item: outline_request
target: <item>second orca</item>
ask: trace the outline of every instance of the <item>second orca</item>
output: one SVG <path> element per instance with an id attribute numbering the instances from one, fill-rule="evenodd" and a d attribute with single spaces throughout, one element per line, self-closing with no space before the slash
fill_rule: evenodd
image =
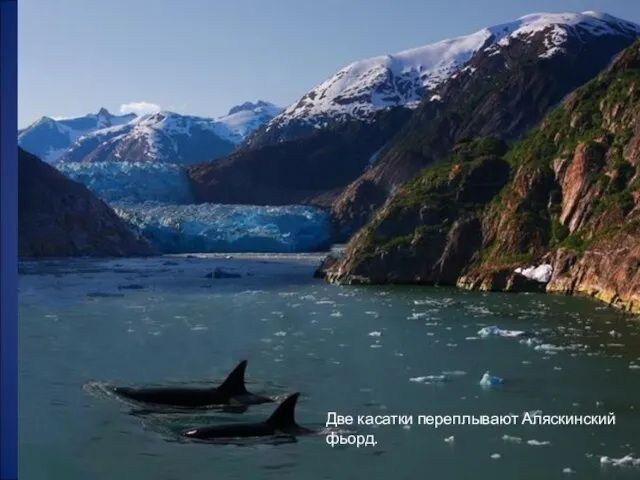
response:
<path id="1" fill-rule="evenodd" d="M 220 386 L 207 388 L 199 387 L 151 387 L 145 388 L 115 387 L 113 390 L 116 394 L 128 399 L 147 404 L 187 408 L 196 408 L 219 405 L 254 405 L 273 402 L 270 398 L 248 392 L 245 385 L 245 373 L 247 361 L 243 360 L 238 365 L 228 376 Z"/>
<path id="2" fill-rule="evenodd" d="M 295 407 L 300 393 L 294 393 L 283 401 L 276 409 L 268 419 L 262 422 L 229 424 L 210 426 L 192 429 L 182 432 L 182 436 L 192 439 L 201 440 L 208 440 L 236 438 L 243 437 L 259 437 L 274 436 L 280 434 L 284 434 L 292 436 L 315 433 L 311 430 L 297 425 L 295 418 Z"/>

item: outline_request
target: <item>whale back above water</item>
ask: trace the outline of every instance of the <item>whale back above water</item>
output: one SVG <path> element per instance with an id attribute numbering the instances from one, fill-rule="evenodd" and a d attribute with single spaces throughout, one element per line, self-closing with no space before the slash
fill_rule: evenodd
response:
<path id="1" fill-rule="evenodd" d="M 115 387 L 114 392 L 121 396 L 141 403 L 192 408 L 214 405 L 245 404 L 259 404 L 273 401 L 268 398 L 253 394 L 247 391 L 245 384 L 245 373 L 248 361 L 244 360 L 237 365 L 220 386 L 204 388 L 200 387 L 153 387 L 143 388 Z"/>
<path id="2" fill-rule="evenodd" d="M 295 409 L 299 395 L 299 393 L 294 393 L 283 401 L 276 409 L 266 421 L 256 423 L 232 424 L 204 427 L 187 430 L 182 433 L 182 436 L 193 439 L 202 440 L 208 440 L 226 438 L 253 437 L 273 436 L 280 433 L 293 435 L 307 433 L 312 433 L 312 431 L 298 425 L 295 420 Z"/>

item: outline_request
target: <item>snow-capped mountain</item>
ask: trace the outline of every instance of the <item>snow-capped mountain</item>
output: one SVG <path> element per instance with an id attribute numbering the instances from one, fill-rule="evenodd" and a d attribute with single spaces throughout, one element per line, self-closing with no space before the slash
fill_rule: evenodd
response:
<path id="1" fill-rule="evenodd" d="M 333 219 L 342 231 L 349 232 L 377 208 L 395 189 L 431 163 L 447 156 L 459 139 L 492 136 L 508 141 L 517 139 L 536 124 L 568 94 L 595 76 L 610 63 L 614 56 L 633 43 L 640 34 L 640 26 L 603 14 L 581 13 L 528 15 L 513 22 L 484 29 L 476 33 L 393 55 L 356 62 L 321 84 L 249 137 L 236 152 L 223 160 L 189 168 L 193 188 L 198 200 L 204 202 L 278 204 L 308 203 L 321 205 L 334 204 Z"/>
<path id="2" fill-rule="evenodd" d="M 355 62 L 343 68 L 288 107 L 266 125 L 249 140 L 249 146 L 257 146 L 287 140 L 307 134 L 311 129 L 327 127 L 333 123 L 352 119 L 373 120 L 375 112 L 396 107 L 415 108 L 428 92 L 435 89 L 452 76 L 477 52 L 483 48 L 497 50 L 508 45 L 515 39 L 526 41 L 543 32 L 546 50 L 541 54 L 542 58 L 553 56 L 561 51 L 568 38 L 584 35 L 591 37 L 627 35 L 638 35 L 640 29 L 638 25 L 601 13 L 588 11 L 583 13 L 533 14 L 522 17 L 512 22 L 485 28 L 469 35 L 454 38 L 393 54 L 380 56 Z"/>
<path id="3" fill-rule="evenodd" d="M 232 108 L 228 114 L 217 119 L 178 114 L 173 112 L 163 111 L 138 117 L 134 114 L 115 116 L 103 109 L 96 115 L 60 120 L 44 117 L 19 133 L 19 144 L 28 151 L 41 156 L 49 163 L 70 161 L 77 162 L 126 161 L 133 162 L 148 161 L 187 164 L 216 159 L 233 151 L 244 138 L 283 110 L 271 103 L 259 100 L 255 103 L 247 102 Z"/>
<path id="4" fill-rule="evenodd" d="M 227 115 L 219 118 L 215 121 L 225 126 L 229 132 L 228 139 L 236 143 L 239 143 L 252 132 L 268 122 L 281 112 L 283 109 L 271 103 L 259 100 L 255 103 L 247 102 L 231 108 Z"/>
<path id="5" fill-rule="evenodd" d="M 144 162 L 160 162 L 176 164 L 185 164 L 196 163 L 214 159 L 232 152 L 237 144 L 229 139 L 233 135 L 226 126 L 212 119 L 179 114 L 172 112 L 162 111 L 136 118 L 126 124 L 95 131 L 76 140 L 64 155 L 59 158 L 59 162 L 107 162 L 111 161 Z"/>
<path id="6" fill-rule="evenodd" d="M 18 143 L 22 148 L 45 161 L 51 163 L 55 161 L 66 152 L 69 147 L 79 138 L 100 129 L 125 124 L 136 118 L 134 113 L 119 116 L 111 114 L 107 109 L 102 108 L 95 114 L 90 114 L 80 117 L 56 119 L 45 116 L 19 132 Z"/>

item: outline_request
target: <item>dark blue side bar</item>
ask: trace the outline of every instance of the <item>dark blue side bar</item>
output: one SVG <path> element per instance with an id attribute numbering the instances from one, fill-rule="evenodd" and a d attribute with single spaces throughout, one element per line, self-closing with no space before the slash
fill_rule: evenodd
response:
<path id="1" fill-rule="evenodd" d="M 0 0 L 0 179 L 0 383 L 0 479 L 5 480 L 13 480 L 17 479 L 17 305 L 17 223 L 18 202 L 17 189 L 18 185 L 17 168 L 17 0 Z"/>

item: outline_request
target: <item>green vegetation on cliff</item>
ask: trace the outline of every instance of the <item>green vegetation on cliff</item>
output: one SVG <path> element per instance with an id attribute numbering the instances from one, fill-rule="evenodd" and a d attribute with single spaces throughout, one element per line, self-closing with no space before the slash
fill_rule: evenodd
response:
<path id="1" fill-rule="evenodd" d="M 388 203 L 348 245 L 344 259 L 335 266 L 333 280 L 342 281 L 352 276 L 377 281 L 454 283 L 464 274 L 466 285 L 496 285 L 492 280 L 478 282 L 469 279 L 481 272 L 513 271 L 515 267 L 550 259 L 556 250 L 570 252 L 576 259 L 587 255 L 592 248 L 621 250 L 615 272 L 605 272 L 610 266 L 597 267 L 594 282 L 608 285 L 606 275 L 617 277 L 635 269 L 619 266 L 640 261 L 622 242 L 629 242 L 629 235 L 638 235 L 637 226 L 640 220 L 640 40 L 620 55 L 608 69 L 572 94 L 522 139 L 509 146 L 493 138 L 466 139 L 458 142 L 447 159 L 433 164 L 396 191 Z M 601 287 L 614 291 L 622 287 Z"/>

